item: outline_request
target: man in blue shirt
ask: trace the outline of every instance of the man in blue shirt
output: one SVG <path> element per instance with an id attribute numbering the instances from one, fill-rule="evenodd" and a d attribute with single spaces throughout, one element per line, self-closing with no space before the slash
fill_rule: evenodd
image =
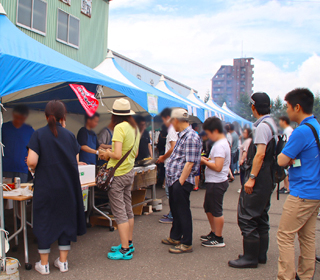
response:
<path id="1" fill-rule="evenodd" d="M 12 178 L 12 182 L 15 177 L 20 177 L 22 183 L 26 183 L 28 180 L 28 169 L 27 165 L 25 161 L 28 154 L 27 146 L 32 135 L 34 131 L 32 127 L 24 123 L 25 122 L 29 114 L 28 106 L 27 108 L 25 105 L 19 105 L 13 108 L 12 121 L 3 124 L 2 129 L 2 141 L 4 146 L 3 169 L 3 176 L 7 178 Z"/>
<path id="2" fill-rule="evenodd" d="M 313 125 L 319 137 L 320 126 L 312 113 L 314 101 L 314 97 L 310 90 L 303 88 L 298 88 L 288 93 L 285 97 L 287 104 L 287 112 L 290 120 L 298 123 L 299 125 L 292 133 L 288 142 L 282 152 L 278 157 L 278 164 L 281 166 L 290 166 L 289 173 L 290 193 L 284 205 L 277 236 L 279 249 L 278 272 L 278 280 L 291 279 L 312 279 L 314 274 L 315 266 L 315 231 L 317 216 L 320 204 L 320 151 L 314 135 L 311 128 L 305 124 Z M 297 233 L 300 245 L 300 254 L 297 273 L 296 275 L 295 260 L 294 240 Z"/>
<path id="3" fill-rule="evenodd" d="M 92 130 L 98 125 L 100 116 L 97 112 L 94 115 L 90 117 L 87 114 L 85 117 L 85 126 L 81 128 L 78 132 L 77 136 L 77 140 L 80 146 L 81 146 L 81 150 L 79 154 L 79 158 L 80 162 L 83 162 L 87 164 L 91 164 L 96 165 L 97 157 L 99 155 L 98 148 L 99 150 L 99 145 L 96 133 Z"/>

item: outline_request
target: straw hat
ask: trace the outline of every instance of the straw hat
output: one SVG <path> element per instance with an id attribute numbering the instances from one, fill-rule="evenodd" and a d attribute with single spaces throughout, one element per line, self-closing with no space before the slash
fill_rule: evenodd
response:
<path id="1" fill-rule="evenodd" d="M 123 116 L 134 115 L 135 113 L 132 109 L 131 111 L 131 106 L 129 101 L 123 98 L 119 98 L 121 99 L 116 99 L 113 105 L 112 110 L 107 110 L 111 113 L 115 115 Z"/>

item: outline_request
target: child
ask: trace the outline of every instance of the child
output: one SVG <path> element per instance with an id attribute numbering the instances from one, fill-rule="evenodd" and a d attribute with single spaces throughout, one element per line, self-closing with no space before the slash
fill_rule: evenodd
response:
<path id="1" fill-rule="evenodd" d="M 224 223 L 223 210 L 223 197 L 229 185 L 228 180 L 229 169 L 231 157 L 231 152 L 229 144 L 223 132 L 222 122 L 217 117 L 211 117 L 204 122 L 203 127 L 208 136 L 214 143 L 210 153 L 209 158 L 203 157 L 201 159 L 201 164 L 206 166 L 205 176 L 206 188 L 206 192 L 204 204 L 204 209 L 211 227 L 211 232 L 205 236 L 201 236 L 202 245 L 206 247 L 226 247 L 222 236 L 222 232 Z"/>

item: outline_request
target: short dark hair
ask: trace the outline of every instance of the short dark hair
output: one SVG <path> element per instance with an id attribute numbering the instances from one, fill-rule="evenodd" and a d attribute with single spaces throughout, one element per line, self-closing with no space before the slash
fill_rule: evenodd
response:
<path id="1" fill-rule="evenodd" d="M 307 88 L 297 88 L 293 90 L 286 94 L 285 99 L 293 108 L 298 104 L 300 105 L 304 113 L 308 114 L 312 114 L 314 101 L 314 96 L 312 92 Z"/>
<path id="2" fill-rule="evenodd" d="M 206 120 L 203 125 L 203 130 L 206 130 L 212 132 L 215 130 L 218 130 L 219 133 L 223 133 L 223 127 L 222 123 L 220 119 L 216 117 L 211 117 L 207 119 Z"/>
<path id="3" fill-rule="evenodd" d="M 29 108 L 25 105 L 16 105 L 13 109 L 13 113 L 16 113 L 20 115 L 27 116 L 29 115 Z"/>
<path id="4" fill-rule="evenodd" d="M 230 131 L 234 131 L 235 127 L 234 128 L 234 124 L 230 123 L 232 124 L 229 125 Z"/>
<path id="5" fill-rule="evenodd" d="M 229 123 L 225 125 L 225 129 L 228 133 L 230 130 L 230 124 Z"/>
<path id="6" fill-rule="evenodd" d="M 165 110 L 164 108 L 160 114 L 160 116 L 164 118 L 171 117 L 172 108 L 171 110 L 171 108 L 165 108 Z"/>
<path id="7" fill-rule="evenodd" d="M 136 123 L 139 124 L 142 122 L 146 122 L 146 121 L 145 117 L 141 116 L 142 115 L 137 115 L 135 119 Z"/>
<path id="8" fill-rule="evenodd" d="M 198 126 L 198 124 L 196 123 L 192 123 L 192 125 L 191 125 L 193 129 L 197 128 Z"/>
<path id="9" fill-rule="evenodd" d="M 283 116 L 279 117 L 279 119 L 285 122 L 289 125 L 290 125 L 290 119 L 286 116 Z"/>
<path id="10" fill-rule="evenodd" d="M 91 116 L 90 116 L 86 114 L 85 117 L 85 122 L 88 122 L 86 121 L 91 120 L 95 118 L 96 117 L 100 118 L 100 114 L 96 112 L 97 113 L 95 113 Z"/>
<path id="11" fill-rule="evenodd" d="M 263 108 L 259 107 L 255 107 L 255 110 L 256 108 L 258 114 L 261 115 L 265 115 L 270 114 L 271 110 L 271 108 L 269 107 L 261 107 Z"/>

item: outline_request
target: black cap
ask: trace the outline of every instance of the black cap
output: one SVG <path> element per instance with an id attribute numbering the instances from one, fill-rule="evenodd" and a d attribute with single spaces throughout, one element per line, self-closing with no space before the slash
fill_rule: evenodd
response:
<path id="1" fill-rule="evenodd" d="M 270 100 L 270 98 L 267 93 L 263 92 L 256 92 L 251 95 L 250 102 L 250 106 L 251 104 L 255 105 L 256 108 L 269 108 L 271 103 Z"/>

